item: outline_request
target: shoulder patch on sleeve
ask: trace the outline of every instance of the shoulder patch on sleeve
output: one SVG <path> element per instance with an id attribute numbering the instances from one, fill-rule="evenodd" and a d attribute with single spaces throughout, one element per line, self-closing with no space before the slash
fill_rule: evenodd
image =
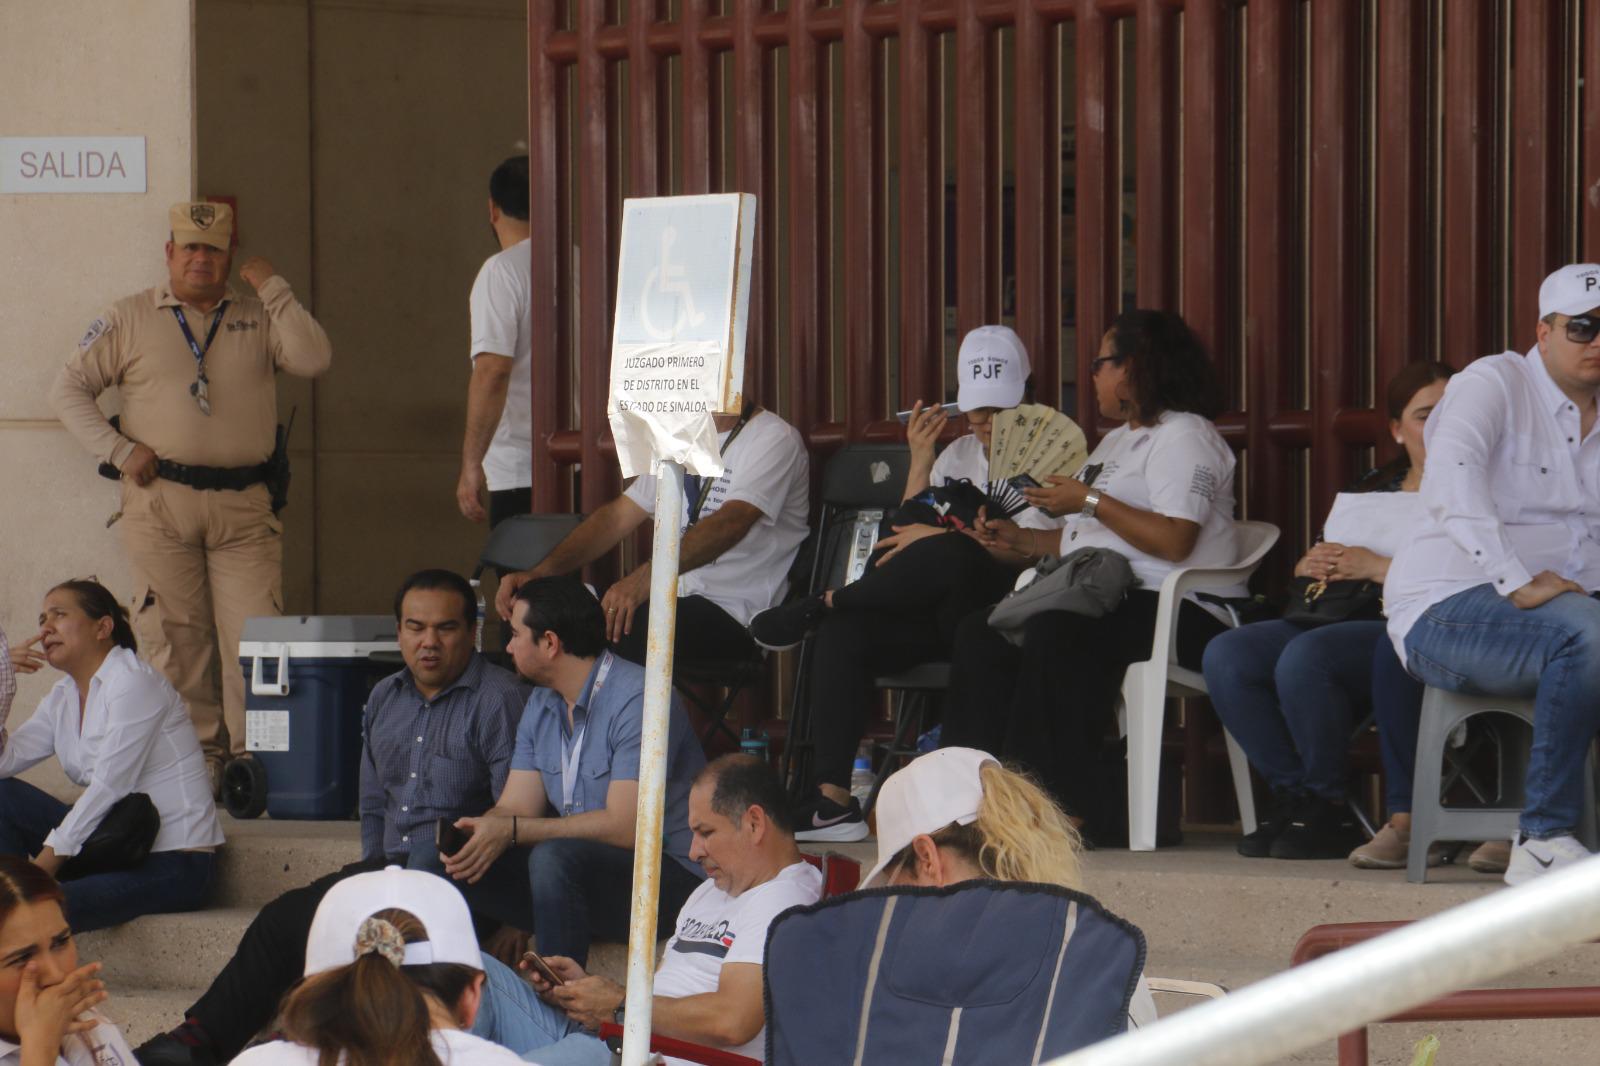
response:
<path id="1" fill-rule="evenodd" d="M 112 324 L 108 318 L 102 316 L 96 318 L 90 325 L 87 331 L 79 343 L 78 347 L 80 351 L 85 351 L 101 337 L 108 334 L 112 329 Z"/>

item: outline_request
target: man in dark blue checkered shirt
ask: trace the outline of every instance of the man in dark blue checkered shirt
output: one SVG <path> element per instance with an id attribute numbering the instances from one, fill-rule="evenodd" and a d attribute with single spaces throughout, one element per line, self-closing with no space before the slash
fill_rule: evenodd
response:
<path id="1" fill-rule="evenodd" d="M 406 579 L 396 596 L 395 609 L 405 669 L 377 683 L 364 713 L 360 800 L 362 859 L 267 904 L 247 928 L 232 958 L 177 1030 L 158 1036 L 137 1051 L 142 1064 L 228 1062 L 272 1017 L 282 995 L 303 974 L 305 941 L 316 909 L 326 891 L 340 879 L 393 864 L 442 872 L 435 837 L 436 820 L 480 813 L 492 806 L 505 783 L 512 758 L 516 728 L 530 689 L 515 675 L 486 661 L 472 650 L 477 597 L 458 573 L 426 569 Z M 461 886 L 476 910 L 502 914 L 512 902 L 528 908 L 526 871 L 521 858 L 512 855 L 475 884 Z"/>

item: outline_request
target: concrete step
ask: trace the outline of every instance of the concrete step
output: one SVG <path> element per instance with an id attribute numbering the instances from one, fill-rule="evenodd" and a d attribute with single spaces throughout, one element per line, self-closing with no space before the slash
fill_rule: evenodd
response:
<path id="1" fill-rule="evenodd" d="M 222 824 L 227 843 L 220 851 L 217 885 L 213 897 L 213 906 L 258 908 L 284 892 L 302 886 L 361 858 L 359 825 L 348 821 L 275 821 L 269 818 L 239 821 L 223 813 Z"/>
<path id="2" fill-rule="evenodd" d="M 118 987 L 111 990 L 111 996 L 101 1008 L 104 1014 L 113 1020 L 131 1045 L 135 1047 L 156 1034 L 166 1031 L 182 1020 L 185 1011 L 197 998 L 198 993 L 185 990 L 122 989 Z"/>

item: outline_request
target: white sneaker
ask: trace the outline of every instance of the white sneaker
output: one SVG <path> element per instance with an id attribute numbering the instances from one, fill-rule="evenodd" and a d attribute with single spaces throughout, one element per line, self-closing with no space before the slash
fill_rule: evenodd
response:
<path id="1" fill-rule="evenodd" d="M 1503 878 L 1507 885 L 1515 886 L 1590 857 L 1590 853 L 1574 836 L 1565 835 L 1543 840 L 1528 839 L 1519 835 L 1512 847 L 1510 860 Z"/>

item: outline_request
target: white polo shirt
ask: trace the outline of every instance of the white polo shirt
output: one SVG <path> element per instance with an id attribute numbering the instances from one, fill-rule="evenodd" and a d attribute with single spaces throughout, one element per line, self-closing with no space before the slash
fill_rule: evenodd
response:
<path id="1" fill-rule="evenodd" d="M 472 287 L 470 299 L 471 339 L 470 358 L 489 352 L 513 359 L 504 409 L 482 464 L 490 492 L 529 487 L 531 483 L 531 240 L 524 240 L 490 257 L 484 263 Z"/>
<path id="2" fill-rule="evenodd" d="M 1589 590 L 1600 589 L 1600 431 L 1581 440 L 1580 411 L 1553 382 L 1536 347 L 1525 355 L 1510 351 L 1478 359 L 1448 381 L 1444 396 L 1424 425 L 1427 456 L 1420 492 L 1425 514 L 1418 531 L 1393 558 L 1384 587 L 1388 632 L 1403 663 L 1406 659 L 1404 637 L 1426 609 L 1460 592 L 1487 582 L 1504 596 L 1527 584 L 1538 571 L 1551 570 Z"/>
<path id="3" fill-rule="evenodd" d="M 723 456 L 725 472 L 714 481 L 698 520 L 703 521 L 727 502 L 737 500 L 752 504 L 762 515 L 742 539 L 711 562 L 680 576 L 679 597 L 702 595 L 746 627 L 755 614 L 780 603 L 786 591 L 788 570 L 807 531 L 809 499 L 808 458 L 800 433 L 776 415 L 764 409 L 751 418 Z M 656 497 L 655 476 L 647 474 L 637 477 L 624 494 L 653 517 Z M 680 520 L 686 529 L 691 501 L 686 496 Z M 728 432 L 719 433 L 719 447 L 726 443 Z"/>
<path id="4" fill-rule="evenodd" d="M 1103 547 L 1125 555 L 1143 588 L 1157 592 L 1165 576 L 1180 565 L 1187 567 L 1221 567 L 1234 565 L 1238 556 L 1233 529 L 1235 457 L 1211 421 L 1190 412 L 1165 412 L 1152 424 L 1136 427 L 1124 423 L 1103 437 L 1077 475 L 1094 489 L 1132 507 L 1199 524 L 1201 530 L 1191 554 L 1179 565 L 1138 550 L 1096 518 L 1077 514 L 1067 516 L 1061 535 L 1060 555 L 1085 547 Z M 1243 585 L 1234 590 L 1223 590 L 1223 594 L 1245 595 Z"/>
<path id="5" fill-rule="evenodd" d="M 134 792 L 146 793 L 159 812 L 161 823 L 152 851 L 161 852 L 215 846 L 223 843 L 207 770 L 185 703 L 161 674 L 126 648 L 112 648 L 90 683 L 80 731 L 77 688 L 71 676 L 63 676 L 45 696 L 32 718 L 7 736 L 0 720 L 0 777 L 12 777 L 54 754 L 69 779 L 87 788 L 44 842 L 62 857 L 75 855 L 115 802 Z"/>

